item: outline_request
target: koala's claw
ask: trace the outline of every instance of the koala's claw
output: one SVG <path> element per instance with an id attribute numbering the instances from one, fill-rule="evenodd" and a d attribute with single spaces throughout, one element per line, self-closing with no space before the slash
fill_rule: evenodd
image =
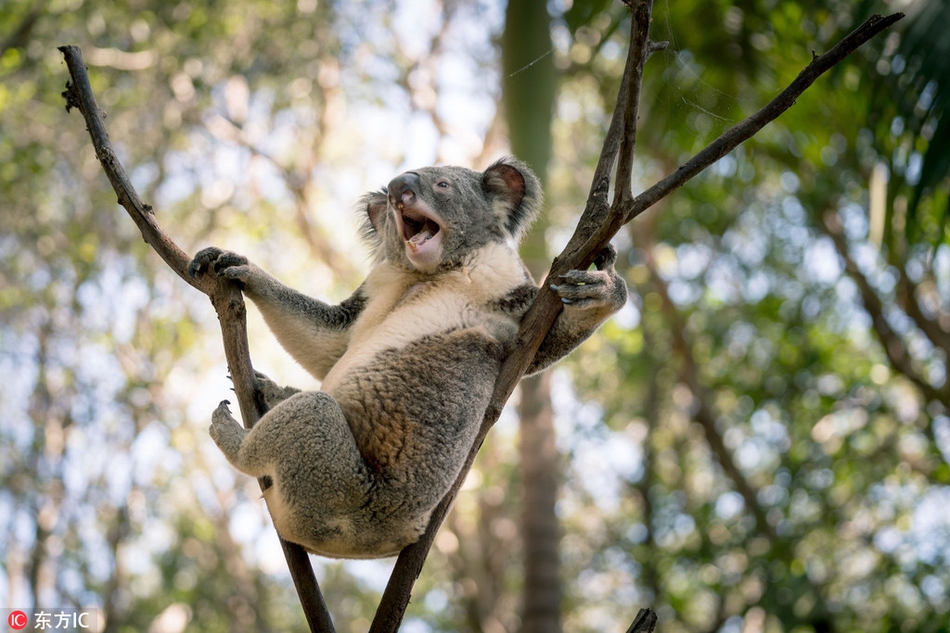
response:
<path id="1" fill-rule="evenodd" d="M 239 425 L 233 417 L 229 408 L 230 401 L 226 400 L 221 401 L 212 414 L 212 423 L 209 429 L 209 433 L 217 443 L 222 434 L 222 430 L 229 425 Z"/>
<path id="2" fill-rule="evenodd" d="M 608 243 L 602 250 L 594 261 L 594 265 L 597 270 L 604 270 L 613 266 L 617 257 L 617 253 L 616 249 L 612 244 Z"/>
<path id="3" fill-rule="evenodd" d="M 222 400 L 212 415 L 212 423 L 220 423 L 225 422 L 229 419 L 236 422 L 233 417 L 229 408 L 230 402 L 229 400 Z"/>
<path id="4" fill-rule="evenodd" d="M 199 273 L 206 272 L 210 269 L 211 264 L 223 253 L 222 249 L 215 247 L 208 247 L 198 252 L 189 264 L 188 269 L 188 275 L 195 279 Z"/>
<path id="5" fill-rule="evenodd" d="M 226 456 L 230 459 L 236 457 L 242 441 L 247 432 L 231 414 L 228 400 L 222 400 L 212 414 L 212 423 L 208 431 L 212 438 Z"/>
<path id="6" fill-rule="evenodd" d="M 233 269 L 247 266 L 248 260 L 245 256 L 229 251 L 222 251 L 214 261 L 213 265 L 213 269 L 216 274 L 234 278 L 236 275 L 229 274 Z"/>
<path id="7" fill-rule="evenodd" d="M 596 270 L 571 270 L 559 276 L 560 282 L 549 286 L 559 297 L 564 305 L 584 309 L 606 309 L 612 312 L 620 308 L 626 301 L 626 287 L 623 281 L 615 272 L 614 265 L 617 255 L 616 249 L 608 244 L 594 261 Z"/>
<path id="8" fill-rule="evenodd" d="M 200 251 L 189 264 L 188 269 L 189 275 L 194 278 L 201 273 L 213 272 L 219 276 L 228 278 L 243 283 L 248 272 L 248 259 L 241 255 L 215 247 L 208 247 Z"/>

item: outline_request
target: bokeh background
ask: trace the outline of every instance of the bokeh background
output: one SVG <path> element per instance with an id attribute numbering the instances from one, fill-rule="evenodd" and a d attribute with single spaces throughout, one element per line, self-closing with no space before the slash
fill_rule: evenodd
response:
<path id="1" fill-rule="evenodd" d="M 950 149 L 950 9 L 944 1 L 659 0 L 655 6 L 651 37 L 671 43 L 647 62 L 634 189 L 647 186 L 777 94 L 804 66 L 872 12 L 905 11 L 908 17 L 817 82 L 782 118 L 625 229 L 615 240 L 631 296 L 627 306 L 567 361 L 522 388 L 490 436 L 428 559 L 404 625 L 404 631 L 625 631 L 640 606 L 658 610 L 661 632 L 947 631 L 950 626 L 950 243 L 947 220 Z M 189 253 L 212 244 L 243 252 L 290 285 L 329 301 L 346 298 L 368 269 L 354 202 L 405 169 L 440 162 L 480 168 L 510 152 L 530 162 L 546 182 L 546 209 L 523 249 L 538 278 L 570 234 L 583 205 L 619 81 L 630 25 L 622 3 L 603 0 L 296 0 L 125 0 L 120 2 L 5 0 L 0 6 L 0 607 L 95 607 L 107 631 L 300 631 L 305 625 L 257 484 L 229 467 L 206 433 L 211 410 L 230 390 L 216 318 L 207 299 L 177 279 L 147 247 L 109 188 L 77 112 L 66 114 L 61 96 L 68 74 L 56 45 L 79 44 L 121 161 L 169 234 Z M 393 561 L 344 562 L 313 559 L 338 631 L 366 630 Z M 313 389 L 317 384 L 278 348 L 252 307 L 249 326 L 254 364 L 280 382 Z"/>

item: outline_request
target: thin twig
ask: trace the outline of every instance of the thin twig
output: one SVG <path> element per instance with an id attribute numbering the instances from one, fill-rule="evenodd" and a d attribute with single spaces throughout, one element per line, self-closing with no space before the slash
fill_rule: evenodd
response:
<path id="1" fill-rule="evenodd" d="M 625 76 L 632 76 L 637 78 L 631 83 L 626 93 L 620 93 L 623 100 L 623 124 L 615 183 L 615 195 L 613 206 L 625 206 L 633 198 L 632 189 L 632 179 L 641 87 L 644 65 L 649 54 L 648 27 L 633 30 L 627 62 L 632 68 L 625 69 Z M 653 0 L 638 0 L 631 5 L 633 23 L 649 26 L 651 20 Z M 618 96 L 618 104 L 622 101 Z"/>
<path id="2" fill-rule="evenodd" d="M 556 271 L 559 275 L 571 268 L 586 267 L 617 232 L 624 225 L 667 196 L 751 137 L 793 105 L 797 99 L 816 79 L 839 63 L 863 44 L 904 17 L 904 13 L 896 13 L 885 17 L 873 15 L 824 54 L 814 56 L 812 61 L 779 95 L 758 111 L 725 132 L 677 169 L 612 214 L 609 222 L 604 222 L 578 249 L 564 253 L 557 260 L 562 266 Z"/>
<path id="3" fill-rule="evenodd" d="M 72 78 L 63 94 L 68 112 L 74 106 L 83 114 L 98 158 L 118 197 L 118 203 L 123 206 L 138 226 L 144 239 L 182 279 L 209 297 L 219 317 L 228 366 L 245 426 L 251 428 L 266 410 L 255 381 L 249 353 L 246 325 L 246 309 L 241 292 L 235 284 L 213 275 L 201 275 L 194 279 L 186 272 L 190 259 L 160 227 L 150 206 L 143 203 L 133 186 L 112 145 L 89 81 L 81 51 L 77 46 L 60 46 Z M 315 632 L 333 631 L 332 621 L 317 583 L 307 554 L 302 547 L 280 539 L 295 586 L 311 630 Z"/>

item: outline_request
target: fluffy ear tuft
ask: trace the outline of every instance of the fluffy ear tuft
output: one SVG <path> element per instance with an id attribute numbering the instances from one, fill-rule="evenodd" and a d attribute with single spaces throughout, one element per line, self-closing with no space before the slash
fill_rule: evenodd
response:
<path id="1" fill-rule="evenodd" d="M 361 225 L 360 229 L 361 235 L 375 253 L 382 243 L 382 238 L 380 230 L 381 224 L 385 222 L 388 205 L 388 194 L 384 187 L 381 191 L 367 193 L 360 198 L 358 208 L 361 215 Z"/>
<path id="2" fill-rule="evenodd" d="M 506 157 L 494 163 L 483 174 L 482 189 L 493 198 L 493 209 L 501 227 L 513 238 L 517 241 L 535 219 L 540 210 L 542 198 L 540 181 L 526 164 L 512 157 Z"/>

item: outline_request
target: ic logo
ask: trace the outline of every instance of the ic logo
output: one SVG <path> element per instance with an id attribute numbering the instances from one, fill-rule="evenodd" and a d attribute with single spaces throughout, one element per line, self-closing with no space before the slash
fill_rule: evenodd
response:
<path id="1" fill-rule="evenodd" d="M 22 611 L 12 611 L 8 617 L 8 624 L 11 629 L 16 630 L 22 630 L 28 625 L 29 619 L 27 615 Z"/>

